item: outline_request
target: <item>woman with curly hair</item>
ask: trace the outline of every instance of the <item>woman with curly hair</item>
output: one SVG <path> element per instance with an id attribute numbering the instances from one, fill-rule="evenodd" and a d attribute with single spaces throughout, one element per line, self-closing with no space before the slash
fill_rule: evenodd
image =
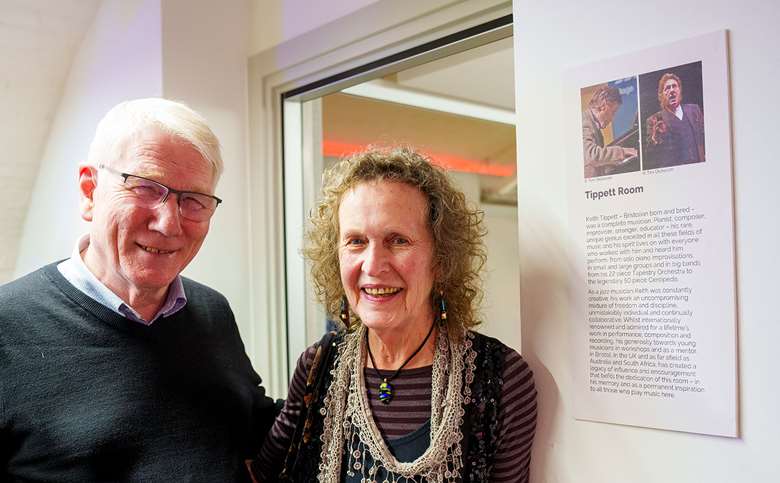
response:
<path id="1" fill-rule="evenodd" d="M 304 253 L 311 263 L 316 293 L 330 315 L 344 326 L 341 332 L 328 334 L 300 356 L 286 403 L 258 457 L 250 466 L 255 481 L 388 482 L 528 482 L 531 446 L 536 422 L 536 392 L 531 371 L 520 355 L 497 340 L 474 332 L 481 293 L 480 271 L 485 261 L 482 214 L 468 207 L 464 194 L 453 186 L 445 173 L 422 155 L 405 147 L 391 150 L 370 149 L 343 160 L 325 174 L 322 198 L 311 218 L 313 224 Z"/>

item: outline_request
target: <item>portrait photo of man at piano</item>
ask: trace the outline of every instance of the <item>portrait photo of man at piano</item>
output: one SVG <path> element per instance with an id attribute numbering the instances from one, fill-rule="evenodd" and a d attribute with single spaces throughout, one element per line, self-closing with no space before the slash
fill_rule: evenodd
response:
<path id="1" fill-rule="evenodd" d="M 643 149 L 645 170 L 705 162 L 704 124 L 701 89 L 701 61 L 647 74 L 640 76 L 643 112 L 655 112 L 646 118 L 643 129 L 645 135 Z"/>
<path id="2" fill-rule="evenodd" d="M 582 114 L 582 134 L 584 165 L 584 177 L 588 178 L 637 171 L 639 170 L 636 78 L 630 78 L 581 89 L 583 107 Z"/>

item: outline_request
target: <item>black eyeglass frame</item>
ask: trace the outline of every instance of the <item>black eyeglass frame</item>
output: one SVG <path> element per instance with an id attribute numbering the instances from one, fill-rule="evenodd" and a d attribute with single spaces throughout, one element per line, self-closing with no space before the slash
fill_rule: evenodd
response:
<path id="1" fill-rule="evenodd" d="M 171 193 L 179 195 L 177 200 L 180 200 L 182 194 L 193 194 L 208 197 L 214 199 L 217 203 L 214 208 L 214 212 L 220 203 L 221 204 L 223 200 L 216 196 L 204 193 L 182 190 L 178 190 L 167 186 L 155 180 L 129 173 L 121 172 L 103 164 L 98 165 L 98 169 L 103 169 L 112 173 L 120 176 L 123 178 L 123 182 L 127 183 L 127 179 L 131 177 L 141 179 L 155 184 L 165 188 L 167 192 L 164 198 L 160 201 L 160 205 L 166 202 Z"/>

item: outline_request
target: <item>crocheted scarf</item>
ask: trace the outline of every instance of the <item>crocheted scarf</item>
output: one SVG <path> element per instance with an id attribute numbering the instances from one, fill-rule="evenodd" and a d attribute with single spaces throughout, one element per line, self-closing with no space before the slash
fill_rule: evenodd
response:
<path id="1" fill-rule="evenodd" d="M 370 482 L 380 472 L 394 482 L 417 481 L 488 482 L 492 466 L 492 459 L 497 447 L 498 408 L 502 383 L 501 375 L 507 347 L 498 340 L 469 331 L 461 330 L 455 336 L 441 326 L 437 342 L 432 379 L 431 445 L 423 455 L 410 463 L 398 462 L 389 451 L 372 418 L 366 395 L 363 373 L 365 354 L 363 327 L 352 333 L 330 334 L 324 337 L 310 370 L 305 397 L 305 408 L 299 420 L 280 481 L 310 482 L 338 482 L 343 474 L 358 475 Z"/>

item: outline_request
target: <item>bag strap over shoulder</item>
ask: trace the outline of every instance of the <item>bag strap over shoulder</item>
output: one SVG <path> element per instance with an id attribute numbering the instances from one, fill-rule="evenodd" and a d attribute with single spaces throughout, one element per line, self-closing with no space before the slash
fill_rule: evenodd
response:
<path id="1" fill-rule="evenodd" d="M 316 351 L 307 375 L 302 408 L 287 454 L 282 472 L 279 476 L 279 481 L 292 481 L 292 471 L 298 467 L 298 459 L 301 447 L 311 442 L 311 429 L 317 413 L 312 407 L 322 393 L 325 379 L 336 344 L 337 332 L 330 331 L 325 333 L 317 345 Z"/>

